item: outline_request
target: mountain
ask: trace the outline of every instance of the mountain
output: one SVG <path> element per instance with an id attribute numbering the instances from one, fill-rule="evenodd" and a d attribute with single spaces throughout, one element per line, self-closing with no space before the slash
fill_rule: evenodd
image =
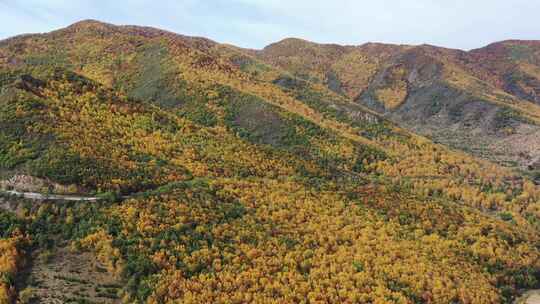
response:
<path id="1" fill-rule="evenodd" d="M 505 41 L 467 52 L 426 45 L 416 46 L 400 46 L 368 43 L 360 46 L 346 46 L 318 44 L 297 39 L 286 39 L 255 52 L 258 59 L 279 67 L 298 77 L 325 85 L 332 90 L 353 99 L 357 102 L 379 113 L 402 127 L 449 146 L 507 166 L 520 168 L 534 176 L 539 176 L 540 158 L 540 41 Z"/>
<path id="2" fill-rule="evenodd" d="M 480 115 L 508 110 L 507 127 L 537 129 L 534 79 L 504 82 L 507 65 L 533 67 L 500 54 L 507 50 L 465 52 L 425 46 L 397 46 L 377 44 L 358 46 L 321 45 L 291 38 L 255 51 L 146 27 L 113 25 L 87 19 L 52 33 L 17 36 L 0 42 L 0 176 L 4 189 L 0 205 L 0 303 L 26 299 L 111 303 L 233 303 L 320 303 L 510 303 L 522 290 L 540 288 L 540 189 L 526 174 L 436 143 L 421 135 L 437 121 L 415 117 L 429 92 L 440 94 L 441 116 L 458 112 L 446 140 L 458 140 L 463 128 L 477 128 L 476 138 L 498 135 Z M 26 200 L 9 195 L 8 189 L 89 197 L 93 201 Z M 531 138 L 517 131 L 503 138 L 514 145 Z M 472 100 L 485 107 L 469 108 Z"/>

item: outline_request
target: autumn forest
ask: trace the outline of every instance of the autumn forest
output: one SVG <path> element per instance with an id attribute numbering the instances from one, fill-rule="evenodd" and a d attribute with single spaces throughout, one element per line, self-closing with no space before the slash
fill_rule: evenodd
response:
<path id="1" fill-rule="evenodd" d="M 251 50 L 145 27 L 114 25 L 88 20 L 45 34 L 22 35 L 0 42 L 0 303 L 39 303 L 51 295 L 42 294 L 47 278 L 35 279 L 39 263 L 54 264 L 56 253 L 87 259 L 99 277 L 113 278 L 114 284 L 91 285 L 93 279 L 55 274 L 49 281 L 66 281 L 86 287 L 64 294 L 64 303 L 511 303 L 524 291 L 540 287 L 540 42 L 508 41 L 470 52 L 438 48 L 371 44 L 355 47 L 317 44 L 295 39 L 281 41 L 262 50 Z M 15 194 L 27 192 L 93 199 L 88 201 L 25 198 Z"/>

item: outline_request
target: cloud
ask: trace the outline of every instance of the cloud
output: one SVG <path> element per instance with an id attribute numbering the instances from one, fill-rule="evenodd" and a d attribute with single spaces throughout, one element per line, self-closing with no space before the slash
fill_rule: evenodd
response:
<path id="1" fill-rule="evenodd" d="M 72 0 L 0 0 L 0 38 L 28 32 L 43 32 L 66 26 L 79 20 L 91 18 L 118 24 L 132 24 L 154 26 L 183 34 L 203 36 L 222 42 L 232 43 L 240 46 L 258 48 L 286 37 L 298 37 L 319 42 L 332 42 L 344 44 L 359 44 L 370 41 L 416 44 L 427 43 L 450 47 L 467 49 L 482 46 L 488 43 L 509 38 L 524 39 L 539 39 L 540 25 L 536 16 L 540 8 L 540 1 L 467 0 L 417 0 L 413 1 L 395 0 L 366 1 L 340 0 L 329 1 L 299 0 L 188 0 L 180 1 L 168 0 L 158 1 L 136 0 L 113 1 L 99 0 L 92 1 Z"/>

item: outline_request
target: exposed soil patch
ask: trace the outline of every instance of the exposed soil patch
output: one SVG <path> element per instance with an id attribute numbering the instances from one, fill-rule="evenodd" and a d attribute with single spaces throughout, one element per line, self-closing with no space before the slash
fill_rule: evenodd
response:
<path id="1" fill-rule="evenodd" d="M 526 292 L 523 296 L 517 299 L 514 303 L 517 304 L 540 304 L 540 290 L 533 290 Z"/>
<path id="2" fill-rule="evenodd" d="M 121 287 L 121 283 L 118 277 L 108 272 L 94 257 L 90 252 L 72 252 L 69 248 L 63 247 L 50 252 L 44 251 L 38 253 L 32 258 L 33 264 L 28 267 L 23 275 L 25 281 L 20 283 L 19 292 L 19 297 L 23 302 L 34 303 L 120 303 L 119 295 Z"/>
<path id="3" fill-rule="evenodd" d="M 39 178 L 27 175 L 13 175 L 8 179 L 0 180 L 0 189 L 13 190 L 24 192 L 44 192 L 60 194 L 71 194 L 84 192 L 84 190 L 79 188 L 75 185 L 63 185 Z"/>

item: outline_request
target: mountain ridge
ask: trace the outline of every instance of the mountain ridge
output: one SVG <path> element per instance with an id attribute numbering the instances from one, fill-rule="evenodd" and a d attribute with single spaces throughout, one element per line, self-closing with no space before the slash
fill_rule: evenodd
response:
<path id="1" fill-rule="evenodd" d="M 539 45 L 540 44 L 540 40 L 528 39 L 514 39 L 510 38 L 489 43 L 488 44 L 467 50 L 458 48 L 446 47 L 427 43 L 415 44 L 408 44 L 372 41 L 365 42 L 357 44 L 322 43 L 321 43 L 298 37 L 286 37 L 274 42 L 272 42 L 259 49 L 255 48 L 249 48 L 237 47 L 248 50 L 260 51 L 273 44 L 278 44 L 281 42 L 289 40 L 297 40 L 313 44 L 346 47 L 358 47 L 374 45 L 413 47 L 433 47 L 441 49 L 454 50 L 464 52 L 471 52 L 502 44 L 511 43 Z M 107 26 L 133 28 L 150 29 L 156 31 L 167 33 L 189 38 L 202 39 L 225 45 L 233 45 L 229 43 L 222 43 L 215 40 L 200 36 L 184 35 L 177 33 L 172 30 L 167 30 L 152 26 L 145 26 L 126 24 L 118 25 L 113 23 L 101 21 L 97 19 L 82 19 L 59 29 L 41 33 L 24 33 L 0 39 L 0 41 L 11 40 L 16 38 L 20 38 L 31 35 L 40 35 L 63 30 L 71 27 L 102 26 L 100 27 Z"/>
<path id="2" fill-rule="evenodd" d="M 410 121 L 410 115 L 399 114 L 399 107 L 407 100 L 415 86 L 420 88 L 444 81 L 443 86 L 458 86 L 455 94 L 464 94 L 480 100 L 488 99 L 487 104 L 493 103 L 504 112 L 507 107 L 526 118 L 518 123 L 512 117 L 506 124 L 513 124 L 513 130 L 517 130 L 519 139 L 527 135 L 519 132 L 522 125 L 529 129 L 528 124 L 522 122 L 527 120 L 537 125 L 534 121 L 540 121 L 540 107 L 533 104 L 537 98 L 534 87 L 539 80 L 534 77 L 534 66 L 521 64 L 529 73 L 526 80 L 508 83 L 498 79 L 508 77 L 496 71 L 503 69 L 489 62 L 480 64 L 480 70 L 474 69 L 478 64 L 471 65 L 469 57 L 482 62 L 483 58 L 493 53 L 498 58 L 505 70 L 510 66 L 521 71 L 521 67 L 505 56 L 508 47 L 516 44 L 536 46 L 538 42 L 533 41 L 507 40 L 493 43 L 485 47 L 469 51 L 442 48 L 428 45 L 411 46 L 371 43 L 355 46 L 343 46 L 335 44 L 319 44 L 296 38 L 288 38 L 272 44 L 260 50 L 249 50 L 221 44 L 205 38 L 186 36 L 150 27 L 130 26 L 119 26 L 94 20 L 83 20 L 65 28 L 52 32 L 52 35 L 69 35 L 70 31 L 99 30 L 108 30 L 110 34 L 119 31 L 124 34 L 143 39 L 170 39 L 182 47 L 196 50 L 205 54 L 207 63 L 221 65 L 226 71 L 238 64 L 219 54 L 228 47 L 233 56 L 252 56 L 252 60 L 258 60 L 304 79 L 327 86 L 330 90 L 348 96 L 357 102 L 420 134 L 439 140 L 455 148 L 463 149 L 450 143 L 459 140 L 464 141 L 468 122 L 459 122 L 463 130 L 449 135 L 456 139 L 446 140 L 447 135 L 433 135 L 432 130 L 436 129 L 436 122 L 430 123 L 429 116 L 425 116 L 425 105 L 420 107 L 424 114 L 414 114 L 428 123 L 424 126 L 416 121 Z M 520 168 L 524 169 L 531 166 L 539 156 L 534 154 L 537 148 L 534 143 L 531 147 L 521 146 L 519 151 L 502 152 L 501 156 L 490 159 L 507 163 L 516 162 Z M 17 58 L 7 58 L 0 49 L 0 60 L 8 61 L 12 64 L 17 62 Z M 459 78 L 447 80 L 452 74 L 465 75 L 465 83 Z M 2 41 L 28 40 L 30 36 L 21 36 Z M 407 79 L 389 73 L 410 73 Z M 510 103 L 508 97 L 496 92 L 492 94 L 495 89 L 510 94 Z M 513 101 L 512 98 L 530 98 L 526 101 Z M 483 128 L 484 136 L 493 131 Z M 526 153 L 526 158 L 511 156 Z M 496 144 L 490 153 L 500 150 Z M 495 134 L 506 139 L 509 135 Z M 409 71 L 400 70 L 403 64 Z M 411 79 L 416 79 L 417 84 L 411 84 Z M 419 75 L 417 68 L 425 69 Z M 417 78 L 423 72 L 425 79 Z M 499 138 L 491 136 L 491 141 Z M 302 53 L 302 59 L 296 56 Z M 451 123 L 456 118 L 449 118 Z M 221 58 L 216 62 L 213 58 Z M 430 72 L 426 69 L 435 69 Z"/>

